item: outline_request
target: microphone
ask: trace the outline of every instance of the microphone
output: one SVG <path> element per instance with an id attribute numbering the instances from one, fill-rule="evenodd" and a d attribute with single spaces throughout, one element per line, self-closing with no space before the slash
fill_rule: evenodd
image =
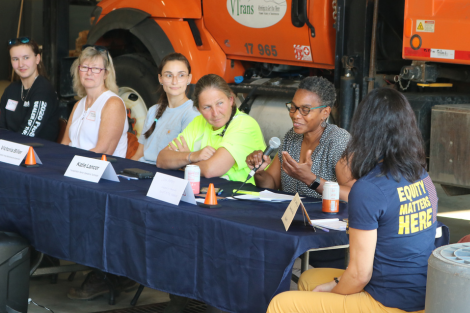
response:
<path id="1" fill-rule="evenodd" d="M 268 156 L 276 149 L 280 146 L 280 139 L 277 137 L 272 137 L 269 141 L 269 145 L 265 150 L 263 153 L 263 156 Z M 249 174 L 249 176 L 246 180 L 250 179 L 264 162 L 264 159 L 262 159 L 262 163 L 257 167 L 253 168 Z"/>

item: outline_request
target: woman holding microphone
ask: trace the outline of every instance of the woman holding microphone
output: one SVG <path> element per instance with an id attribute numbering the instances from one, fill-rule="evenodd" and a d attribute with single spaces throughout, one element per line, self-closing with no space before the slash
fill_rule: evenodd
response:
<path id="1" fill-rule="evenodd" d="M 293 128 L 287 132 L 277 154 L 272 162 L 268 156 L 264 156 L 261 150 L 255 151 L 247 156 L 246 163 L 250 169 L 260 166 L 254 176 L 255 182 L 258 187 L 280 190 L 291 193 L 298 193 L 302 196 L 321 198 L 325 181 L 338 182 L 340 189 L 340 199 L 347 202 L 350 189 L 354 182 L 350 172 L 344 161 L 341 160 L 341 156 L 348 143 L 350 136 L 347 131 L 327 122 L 330 113 L 336 99 L 336 92 L 333 84 L 324 78 L 318 77 L 307 77 L 301 81 L 292 101 L 286 104 L 289 115 L 293 123 Z"/>

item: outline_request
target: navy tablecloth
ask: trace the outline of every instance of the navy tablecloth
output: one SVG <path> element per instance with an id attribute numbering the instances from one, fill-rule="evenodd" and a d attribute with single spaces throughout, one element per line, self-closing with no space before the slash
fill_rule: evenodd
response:
<path id="1" fill-rule="evenodd" d="M 162 202 L 146 196 L 151 180 L 123 180 L 119 183 L 103 180 L 98 183 L 91 183 L 63 176 L 74 155 L 89 157 L 100 157 L 94 153 L 24 136 L 0 129 L 0 139 L 23 143 L 39 142 L 45 146 L 34 148 L 44 165 L 37 168 L 27 168 L 0 163 L 0 230 L 16 232 L 27 238 L 36 249 L 49 255 L 97 268 L 107 272 L 128 277 L 144 285 L 167 292 L 200 300 L 220 309 L 230 312 L 265 312 L 272 297 L 280 292 L 288 290 L 294 260 L 309 249 L 348 244 L 346 232 L 314 232 L 311 227 L 305 226 L 300 208 L 290 229 L 286 232 L 280 218 L 287 207 L 286 203 L 271 204 L 258 202 L 223 200 L 221 209 L 206 209 L 182 202 L 177 206 Z M 148 164 L 117 158 L 117 162 L 112 164 L 117 172 L 125 168 L 135 167 L 156 172 L 161 172 L 183 178 L 183 172 L 162 170 Z M 240 184 L 220 179 L 204 179 L 200 180 L 202 188 L 212 182 L 218 187 L 224 189 L 224 197 Z M 308 203 L 315 199 L 305 199 L 306 207 L 311 219 L 331 217 L 321 212 L 321 203 Z M 340 204 L 339 218 L 347 218 L 347 205 Z M 243 188 L 257 190 L 254 186 Z"/>

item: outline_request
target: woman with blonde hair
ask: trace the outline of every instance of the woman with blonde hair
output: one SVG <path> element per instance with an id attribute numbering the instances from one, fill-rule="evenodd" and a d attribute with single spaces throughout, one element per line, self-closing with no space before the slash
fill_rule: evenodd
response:
<path id="1" fill-rule="evenodd" d="M 69 119 L 62 143 L 70 146 L 105 154 L 121 157 L 125 157 L 127 149 L 127 137 L 128 125 L 124 101 L 117 94 L 118 90 L 113 62 L 106 48 L 99 46 L 87 46 L 73 64 L 71 68 L 74 90 L 82 99 L 75 104 Z"/>

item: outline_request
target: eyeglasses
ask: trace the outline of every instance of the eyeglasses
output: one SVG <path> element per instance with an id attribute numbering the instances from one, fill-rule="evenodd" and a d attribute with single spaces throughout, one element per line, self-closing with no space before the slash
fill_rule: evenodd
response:
<path id="1" fill-rule="evenodd" d="M 25 44 L 30 42 L 32 40 L 28 37 L 18 37 L 20 38 L 15 38 L 8 41 L 8 45 L 13 45 L 17 43 L 21 43 Z"/>
<path id="2" fill-rule="evenodd" d="M 82 65 L 79 65 L 79 70 L 82 72 L 88 72 L 90 69 L 92 73 L 97 74 L 102 73 L 100 72 L 107 69 L 95 67 L 90 67 Z"/>
<path id="3" fill-rule="evenodd" d="M 287 103 L 286 104 L 287 110 L 291 113 L 295 113 L 298 109 L 300 113 L 300 114 L 304 116 L 307 116 L 310 112 L 312 110 L 327 107 L 327 105 L 324 105 L 316 107 L 310 108 L 305 106 L 299 107 L 296 106 L 291 102 Z"/>
<path id="4" fill-rule="evenodd" d="M 91 45 L 87 44 L 82 46 L 82 51 L 89 47 L 91 47 L 97 51 L 100 52 L 105 52 L 108 61 L 109 63 L 109 52 L 106 48 L 106 47 L 98 45 Z"/>
<path id="5" fill-rule="evenodd" d="M 180 82 L 184 81 L 189 75 L 186 73 L 179 73 L 175 75 L 174 75 L 171 73 L 164 73 L 162 76 L 163 81 L 168 82 L 172 82 L 175 76 L 177 80 L 179 82 Z"/>

